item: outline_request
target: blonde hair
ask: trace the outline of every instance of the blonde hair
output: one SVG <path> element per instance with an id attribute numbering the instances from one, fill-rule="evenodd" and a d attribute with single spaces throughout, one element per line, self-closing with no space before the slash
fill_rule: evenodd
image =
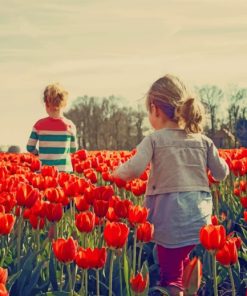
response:
<path id="1" fill-rule="evenodd" d="M 177 77 L 169 74 L 165 76 L 160 78 L 152 84 L 148 93 L 146 100 L 146 105 L 148 110 L 150 111 L 151 104 L 153 104 L 160 108 L 172 121 L 176 122 L 180 125 L 183 125 L 186 132 L 189 133 L 196 133 L 201 132 L 204 120 L 204 109 L 202 104 L 196 99 L 192 98 L 183 82 Z"/>
<path id="2" fill-rule="evenodd" d="M 53 83 L 55 84 L 50 84 L 45 88 L 44 93 L 44 97 L 43 99 L 46 104 L 52 108 L 56 110 L 58 110 L 66 106 L 68 98 L 68 92 L 58 83 Z"/>

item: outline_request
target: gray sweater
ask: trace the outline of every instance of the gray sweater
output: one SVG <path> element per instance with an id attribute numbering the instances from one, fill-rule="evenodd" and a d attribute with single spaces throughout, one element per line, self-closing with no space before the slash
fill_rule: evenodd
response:
<path id="1" fill-rule="evenodd" d="M 149 163 L 151 163 L 150 175 L 148 181 L 146 195 L 153 195 L 172 192 L 201 191 L 205 191 L 210 192 L 207 174 L 207 168 L 210 170 L 214 178 L 218 180 L 223 180 L 229 174 L 229 169 L 224 159 L 220 158 L 217 149 L 211 139 L 201 134 L 188 134 L 182 129 L 173 129 L 163 128 L 145 137 L 137 147 L 137 151 L 135 155 L 125 163 L 120 166 L 115 172 L 118 177 L 125 180 L 130 180 L 139 177 L 146 168 Z"/>

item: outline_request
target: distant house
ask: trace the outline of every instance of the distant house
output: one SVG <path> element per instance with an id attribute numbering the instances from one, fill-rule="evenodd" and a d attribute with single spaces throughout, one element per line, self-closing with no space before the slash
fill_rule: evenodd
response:
<path id="1" fill-rule="evenodd" d="M 247 147 L 247 120 L 245 119 L 239 119 L 236 124 L 236 135 L 239 141 L 240 146 L 245 147 Z"/>
<path id="2" fill-rule="evenodd" d="M 218 149 L 219 148 L 230 148 L 234 146 L 235 142 L 235 138 L 233 134 L 228 130 L 225 128 L 221 128 L 219 131 L 218 129 L 212 137 L 211 135 L 211 138 Z"/>

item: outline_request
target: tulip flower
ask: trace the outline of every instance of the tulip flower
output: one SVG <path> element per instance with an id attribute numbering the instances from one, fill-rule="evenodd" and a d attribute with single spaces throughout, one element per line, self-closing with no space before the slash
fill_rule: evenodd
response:
<path id="1" fill-rule="evenodd" d="M 7 269 L 0 267 L 0 283 L 6 285 L 7 280 L 8 276 L 8 269 Z"/>
<path id="2" fill-rule="evenodd" d="M 52 245 L 53 251 L 58 261 L 60 261 L 64 263 L 68 263 L 74 261 L 75 258 L 77 253 L 77 241 L 76 241 L 71 237 L 67 239 L 59 238 L 55 241 L 53 241 Z"/>
<path id="3" fill-rule="evenodd" d="M 133 277 L 131 277 L 130 282 L 131 289 L 137 294 L 141 294 L 146 289 L 148 282 L 148 273 L 145 278 L 143 277 L 142 273 L 137 273 L 137 275 Z"/>
<path id="4" fill-rule="evenodd" d="M 202 278 L 202 265 L 200 260 L 196 257 L 194 257 L 186 266 L 183 273 L 183 278 L 182 280 L 184 289 L 186 293 L 186 295 L 196 295 L 197 292 L 200 286 Z"/>
<path id="5" fill-rule="evenodd" d="M 127 241 L 129 232 L 129 229 L 127 225 L 123 223 L 119 222 L 108 222 L 105 227 L 104 232 L 104 238 L 107 244 L 110 248 L 114 248 L 118 249 L 119 248 L 123 248 L 123 247 Z"/>
<path id="6" fill-rule="evenodd" d="M 148 214 L 148 209 L 144 207 L 138 205 L 134 205 L 129 207 L 129 212 L 128 219 L 131 224 L 137 224 L 146 222 Z"/>
<path id="7" fill-rule="evenodd" d="M 45 196 L 48 201 L 56 203 L 61 202 L 61 199 L 62 201 L 65 195 L 65 194 L 61 187 L 60 189 L 59 187 L 57 188 L 47 188 L 44 193 Z"/>
<path id="8" fill-rule="evenodd" d="M 41 167 L 41 175 L 45 177 L 46 176 L 53 177 L 51 178 L 56 178 L 58 175 L 58 170 L 55 166 L 51 166 L 45 165 Z"/>
<path id="9" fill-rule="evenodd" d="M 226 266 L 228 270 L 231 283 L 232 287 L 232 294 L 233 296 L 236 295 L 235 290 L 235 286 L 232 272 L 231 265 L 235 264 L 238 260 L 238 256 L 237 249 L 241 247 L 241 239 L 234 237 L 232 238 L 228 238 L 223 247 L 216 252 L 216 260 L 220 262 L 222 265 Z"/>
<path id="10" fill-rule="evenodd" d="M 214 285 L 214 295 L 217 296 L 218 294 L 217 281 L 216 276 L 217 278 L 216 269 L 216 259 L 215 252 L 223 247 L 226 241 L 226 232 L 225 228 L 221 225 L 205 225 L 207 226 L 203 226 L 200 230 L 200 239 L 201 243 L 204 247 L 206 250 L 211 251 L 212 259 L 212 266 Z"/>
<path id="11" fill-rule="evenodd" d="M 226 232 L 225 228 L 221 225 L 205 225 L 207 226 L 203 226 L 200 230 L 200 239 L 201 243 L 205 249 L 210 250 L 216 250 L 222 248 L 225 243 L 226 239 Z"/>
<path id="12" fill-rule="evenodd" d="M 84 195 L 80 196 L 76 196 L 74 199 L 76 208 L 78 211 L 85 211 L 89 209 L 89 204 L 87 202 L 86 197 L 85 199 Z"/>
<path id="13" fill-rule="evenodd" d="M 218 225 L 219 224 L 218 219 L 216 215 L 212 215 L 214 216 L 211 216 L 211 221 L 212 225 Z"/>
<path id="14" fill-rule="evenodd" d="M 4 284 L 2 283 L 0 283 L 0 296 L 8 296 L 9 294 Z"/>
<path id="15" fill-rule="evenodd" d="M 154 225 L 147 221 L 143 223 L 142 223 L 137 226 L 137 240 L 146 243 L 151 241 L 153 236 L 154 229 Z"/>
<path id="16" fill-rule="evenodd" d="M 247 210 L 245 210 L 244 213 L 244 221 L 247 222 Z"/>
<path id="17" fill-rule="evenodd" d="M 10 214 L 0 213 L 0 235 L 8 235 L 12 230 L 15 222 L 15 218 L 14 215 Z"/>
<path id="18" fill-rule="evenodd" d="M 29 216 L 29 221 L 33 229 L 43 229 L 45 224 L 45 219 L 43 218 L 41 218 L 31 213 Z"/>
<path id="19" fill-rule="evenodd" d="M 107 252 L 106 253 L 106 248 L 97 248 L 93 249 L 89 248 L 85 249 L 81 247 L 80 247 L 75 258 L 75 261 L 77 265 L 81 268 L 86 269 L 94 268 L 98 269 L 103 268 L 106 262 Z"/>
<path id="20" fill-rule="evenodd" d="M 97 216 L 101 218 L 106 216 L 109 206 L 109 201 L 101 200 L 97 200 L 99 199 L 95 200 L 94 199 L 93 208 L 94 206 L 94 211 Z"/>
<path id="21" fill-rule="evenodd" d="M 116 200 L 116 201 L 113 207 L 114 207 L 114 208 L 116 215 L 120 217 L 121 218 L 126 218 L 128 217 L 129 209 L 130 206 L 134 204 L 129 200 L 125 199 L 123 200 Z"/>
<path id="22" fill-rule="evenodd" d="M 85 212 L 83 212 L 76 215 L 75 220 L 75 224 L 77 228 L 80 232 L 90 233 L 94 228 L 95 224 L 95 214 L 89 211 Z"/>
<path id="23" fill-rule="evenodd" d="M 121 219 L 117 216 L 113 207 L 109 207 L 106 215 L 107 220 L 109 220 L 111 222 L 119 222 L 120 220 Z"/>
<path id="24" fill-rule="evenodd" d="M 44 204 L 45 212 L 47 220 L 51 222 L 55 222 L 60 221 L 63 215 L 63 207 L 61 203 L 55 203 L 45 202 Z"/>
<path id="25" fill-rule="evenodd" d="M 231 238 L 227 240 L 224 245 L 221 249 L 217 250 L 216 255 L 216 260 L 220 262 L 223 265 L 228 266 L 236 263 L 238 259 L 237 248 L 236 243 L 234 238 Z"/>
<path id="26" fill-rule="evenodd" d="M 21 183 L 18 187 L 16 194 L 16 200 L 18 205 L 21 206 L 27 207 L 29 208 L 33 206 L 37 200 L 38 199 L 40 198 L 40 194 L 38 189 L 34 188 L 30 185 L 29 184 Z"/>

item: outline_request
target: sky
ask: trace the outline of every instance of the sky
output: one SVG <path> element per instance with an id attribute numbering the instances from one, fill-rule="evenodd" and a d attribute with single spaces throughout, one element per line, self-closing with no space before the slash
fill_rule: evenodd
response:
<path id="1" fill-rule="evenodd" d="M 0 145 L 19 145 L 23 151 L 33 125 L 39 119 L 46 116 L 42 101 L 42 92 L 47 84 L 59 81 L 69 92 L 70 103 L 67 110 L 71 107 L 71 103 L 79 96 L 85 95 L 103 97 L 114 95 L 122 98 L 122 102 L 132 105 L 143 103 L 143 97 L 156 79 L 168 73 L 176 74 L 191 87 L 209 84 L 215 84 L 223 88 L 230 84 L 235 84 L 241 87 L 247 87 L 247 1 L 243 0 L 100 0 L 0 0 L 0 98 L 1 102 L 0 125 Z"/>

